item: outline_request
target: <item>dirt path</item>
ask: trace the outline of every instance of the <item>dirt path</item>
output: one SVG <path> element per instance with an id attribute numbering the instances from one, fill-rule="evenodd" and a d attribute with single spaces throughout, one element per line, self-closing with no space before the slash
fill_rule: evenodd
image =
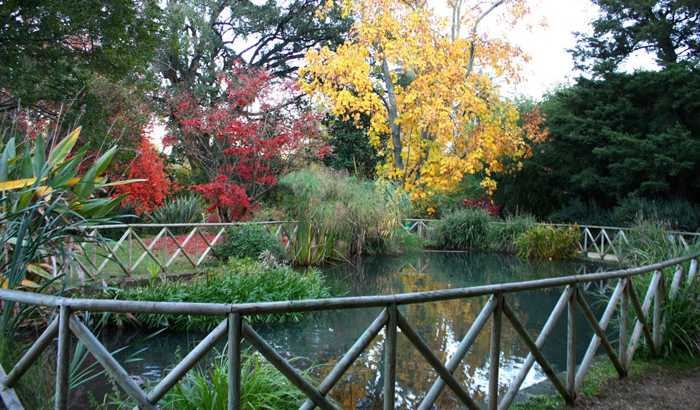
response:
<path id="1" fill-rule="evenodd" d="M 680 410 L 693 409 L 700 409 L 700 365 L 687 369 L 672 368 L 653 365 L 641 375 L 621 380 L 613 380 L 606 382 L 597 396 L 584 398 L 577 402 L 576 409 L 598 410 L 605 409 L 635 410 L 640 409 L 676 409 Z"/>

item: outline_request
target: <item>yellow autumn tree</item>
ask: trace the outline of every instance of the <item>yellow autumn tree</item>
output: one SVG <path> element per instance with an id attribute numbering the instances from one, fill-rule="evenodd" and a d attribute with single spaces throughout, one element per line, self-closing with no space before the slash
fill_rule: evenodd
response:
<path id="1" fill-rule="evenodd" d="M 300 71 L 301 88 L 339 117 L 358 121 L 363 114 L 370 118 L 369 140 L 384 159 L 378 170 L 379 175 L 401 182 L 414 199 L 422 202 L 435 194 L 452 191 L 466 174 L 483 174 L 482 185 L 489 191 L 496 186 L 490 175 L 502 169 L 504 158 L 514 163 L 528 154 L 528 139 L 542 138 L 539 127 L 523 124 L 514 105 L 500 96 L 495 81 L 517 81 L 519 64 L 524 58 L 522 52 L 511 44 L 479 32 L 480 23 L 488 16 L 497 15 L 501 24 L 515 24 L 528 12 L 524 0 L 502 0 L 489 3 L 482 0 L 448 0 L 452 17 L 440 17 L 425 1 L 377 0 L 340 0 L 340 5 L 356 20 L 347 41 L 335 50 L 324 47 L 307 53 L 307 63 Z"/>

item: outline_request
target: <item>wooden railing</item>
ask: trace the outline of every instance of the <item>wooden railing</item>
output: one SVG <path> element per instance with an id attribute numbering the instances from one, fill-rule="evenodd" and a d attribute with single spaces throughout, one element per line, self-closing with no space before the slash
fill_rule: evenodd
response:
<path id="1" fill-rule="evenodd" d="M 600 345 L 621 378 L 625 375 L 642 338 L 652 353 L 659 353 L 664 330 L 664 305 L 677 296 L 681 286 L 692 286 L 697 274 L 699 253 L 647 266 L 615 271 L 520 282 L 400 294 L 257 303 L 230 304 L 129 301 L 65 298 L 11 290 L 0 290 L 0 302 L 41 306 L 56 312 L 46 329 L 8 372 L 0 366 L 0 396 L 8 409 L 14 410 L 23 408 L 15 389 L 20 378 L 39 358 L 43 351 L 57 340 L 55 394 L 55 410 L 69 408 L 69 347 L 72 338 L 77 338 L 95 358 L 118 386 L 144 409 L 156 409 L 160 400 L 212 349 L 217 341 L 225 338 L 228 343 L 228 409 L 240 409 L 241 381 L 246 375 L 241 373 L 241 341 L 245 340 L 272 364 L 308 398 L 301 408 L 337 409 L 337 405 L 327 395 L 376 336 L 384 329 L 383 408 L 395 408 L 397 365 L 397 341 L 399 329 L 438 375 L 422 399 L 418 409 L 429 410 L 447 386 L 463 405 L 471 409 L 479 408 L 468 389 L 457 381 L 454 373 L 490 319 L 489 377 L 487 399 L 489 409 L 505 409 L 509 407 L 534 364 L 538 363 L 559 394 L 569 403 L 573 402 Z M 86 312 L 140 313 L 220 316 L 222 321 L 195 347 L 150 391 L 145 391 L 130 378 L 127 372 L 85 324 L 82 315 Z M 247 323 L 247 316 L 297 312 L 354 309 L 382 306 L 382 311 L 316 387 Z M 491 296 L 449 359 L 443 364 L 401 312 L 401 306 L 473 298 L 486 295 Z M 509 298 L 512 294 L 529 290 L 563 288 L 562 293 L 539 334 L 535 337 L 529 333 L 511 307 Z M 508 322 L 530 351 L 523 366 L 505 394 L 499 395 L 499 363 L 504 322 Z M 543 345 L 565 310 L 567 318 L 567 364 L 564 379 L 560 378 L 542 352 Z M 601 318 L 595 316 L 581 289 L 586 284 L 598 281 L 617 281 Z M 595 333 L 584 356 L 577 357 L 575 346 L 578 337 L 575 324 L 576 310 L 581 311 Z M 616 350 L 608 336 L 607 328 L 617 310 L 619 317 L 619 336 Z M 651 275 L 643 300 L 636 292 L 640 282 L 633 285 L 633 279 Z M 628 323 L 633 316 L 636 322 Z"/>
<path id="2" fill-rule="evenodd" d="M 579 245 L 579 249 L 584 257 L 602 260 L 619 260 L 623 253 L 624 246 L 629 244 L 628 234 L 635 228 L 628 228 L 591 225 L 577 225 L 542 223 L 542 225 L 564 228 L 576 226 L 580 229 L 581 235 Z M 434 232 L 435 224 L 440 220 L 434 219 L 407 219 L 403 225 L 406 232 L 414 233 L 425 240 Z M 668 231 L 668 240 L 685 249 L 689 249 L 690 245 L 697 244 L 700 240 L 700 232 Z M 501 224 L 506 222 L 491 222 L 495 224 Z"/>
<path id="3" fill-rule="evenodd" d="M 226 229 L 246 224 L 253 224 L 265 227 L 288 248 L 290 239 L 294 236 L 297 225 L 294 221 L 273 221 L 269 222 L 239 223 L 184 223 L 162 224 L 118 224 L 90 226 L 85 228 L 84 236 L 88 241 L 71 244 L 70 262 L 61 265 L 65 267 L 62 273 L 88 280 L 113 276 L 131 276 L 140 270 L 142 274 L 155 273 L 192 273 L 200 271 L 211 258 L 216 245 L 223 243 Z"/>

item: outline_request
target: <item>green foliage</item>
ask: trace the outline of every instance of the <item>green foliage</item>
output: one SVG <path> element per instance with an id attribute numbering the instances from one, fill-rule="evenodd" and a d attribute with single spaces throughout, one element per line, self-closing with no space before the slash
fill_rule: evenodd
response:
<path id="1" fill-rule="evenodd" d="M 532 157 L 524 161 L 521 171 L 500 177 L 496 201 L 543 218 L 574 200 L 591 203 L 608 210 L 630 195 L 645 198 L 680 198 L 693 202 L 700 200 L 700 182 L 696 177 L 700 169 L 700 68 L 687 65 L 676 65 L 659 72 L 612 73 L 603 80 L 579 79 L 573 87 L 561 89 L 546 97 L 541 107 L 549 133 L 549 139 L 534 147 Z"/>
<path id="2" fill-rule="evenodd" d="M 669 225 L 665 223 L 656 221 L 645 221 L 641 220 L 628 231 L 626 231 L 627 242 L 621 241 L 615 245 L 619 248 L 621 254 L 620 261 L 623 265 L 631 267 L 640 266 L 661 262 L 676 257 L 680 256 L 686 251 L 681 243 L 672 239 L 668 233 Z"/>
<path id="3" fill-rule="evenodd" d="M 633 197 L 629 197 L 621 201 L 618 206 L 613 209 L 613 219 L 618 226 L 628 226 L 632 225 L 640 219 L 650 221 L 662 221 L 667 224 L 669 229 L 688 231 L 696 231 L 700 230 L 700 205 L 695 204 L 683 199 L 662 200 L 655 200 Z"/>
<path id="4" fill-rule="evenodd" d="M 215 246 L 213 250 L 214 255 L 220 259 L 227 260 L 231 257 L 240 258 L 250 258 L 257 259 L 263 252 L 268 251 L 277 259 L 282 260 L 285 258 L 285 251 L 278 239 L 263 225 L 251 224 L 246 224 L 228 228 L 225 234 L 224 240 Z"/>
<path id="5" fill-rule="evenodd" d="M 160 224 L 179 223 L 200 223 L 204 221 L 205 205 L 202 199 L 198 194 L 192 193 L 185 194 L 174 199 L 166 201 L 164 205 L 150 213 L 150 220 L 154 223 Z"/>
<path id="6" fill-rule="evenodd" d="M 616 221 L 612 210 L 603 209 L 592 202 L 584 202 L 578 198 L 574 198 L 561 208 L 551 213 L 547 218 L 551 222 L 559 223 L 595 225 L 608 226 L 623 226 L 620 222 Z"/>
<path id="7" fill-rule="evenodd" d="M 375 174 L 375 169 L 378 162 L 378 157 L 375 149 L 369 142 L 367 131 L 369 127 L 369 120 L 364 115 L 359 128 L 351 121 L 343 121 L 339 119 L 330 119 L 326 121 L 329 137 L 330 137 L 328 142 L 333 149 L 323 160 L 324 164 L 332 168 L 339 170 L 344 170 L 353 175 L 359 177 L 372 178 Z"/>
<path id="8" fill-rule="evenodd" d="M 17 104 L 21 103 L 24 107 L 33 106 L 41 102 L 57 102 L 56 107 L 84 94 L 86 85 L 95 77 L 102 76 L 112 81 L 118 81 L 139 74 L 143 76 L 153 55 L 159 23 L 157 3 L 151 1 L 131 0 L 119 0 L 89 4 L 84 2 L 47 0 L 49 1 L 6 1 L 0 3 L 0 15 L 4 21 L 0 26 L 0 80 L 4 92 L 9 92 Z M 51 104 L 43 104 L 43 110 L 50 109 Z"/>
<path id="9" fill-rule="evenodd" d="M 666 327 L 663 335 L 662 348 L 663 353 L 668 356 L 698 356 L 700 353 L 700 286 L 696 280 L 695 284 L 689 287 L 683 285 L 673 300 L 668 300 L 663 307 L 663 312 L 666 319 L 665 323 Z"/>
<path id="10" fill-rule="evenodd" d="M 145 286 L 113 291 L 112 296 L 124 300 L 187 302 L 232 303 L 261 302 L 329 297 L 329 292 L 319 271 L 310 269 L 300 273 L 287 266 L 271 265 L 247 259 L 230 259 L 227 264 L 215 269 L 209 274 L 187 281 L 152 282 Z M 206 330 L 216 325 L 221 318 L 206 316 L 139 314 L 135 317 L 142 325 L 151 328 L 191 329 Z M 257 315 L 247 316 L 248 320 L 254 323 L 297 321 L 303 317 L 299 312 L 275 315 Z M 117 321 L 124 321 L 125 317 L 117 317 Z"/>
<path id="11" fill-rule="evenodd" d="M 517 238 L 534 226 L 537 222 L 533 216 L 527 215 L 520 215 L 518 216 L 509 216 L 502 222 L 495 222 L 490 224 L 487 236 L 487 242 L 490 250 L 508 253 L 516 253 L 515 243 Z"/>
<path id="12" fill-rule="evenodd" d="M 5 253 L 0 262 L 3 286 L 11 289 L 28 288 L 41 291 L 58 279 L 48 273 L 50 258 L 54 256 L 60 265 L 71 263 L 74 251 L 67 245 L 77 241 L 89 241 L 81 227 L 96 222 L 104 222 L 106 216 L 117 207 L 122 197 L 95 197 L 101 190 L 109 185 L 102 176 L 116 152 L 116 147 L 109 150 L 89 164 L 84 160 L 87 150 L 83 149 L 73 152 L 81 130 L 77 129 L 61 140 L 55 135 L 47 142 L 42 134 L 33 139 L 27 136 L 22 139 L 9 138 L 0 149 L 0 208 L 2 212 L 2 225 L 0 229 L 0 247 Z M 8 332 L 14 330 L 24 317 L 25 308 L 16 313 L 14 303 L 4 303 L 1 328 Z M 80 167 L 85 167 L 84 173 L 80 175 Z"/>
<path id="13" fill-rule="evenodd" d="M 555 260 L 572 259 L 576 257 L 578 253 L 578 249 L 580 234 L 578 227 L 559 228 L 543 225 L 537 225 L 531 227 L 525 232 L 519 235 L 515 241 L 515 246 L 518 256 L 523 258 L 545 260 Z"/>
<path id="14" fill-rule="evenodd" d="M 298 408 L 305 396 L 274 367 L 257 354 L 243 354 L 241 365 L 241 409 L 248 410 L 264 409 L 269 410 L 289 410 Z M 203 369 L 197 368 L 187 373 L 184 379 L 175 386 L 173 390 L 163 398 L 163 409 L 196 410 L 202 409 L 213 410 L 227 410 L 228 386 L 228 371 L 229 365 L 226 355 L 222 354 L 212 364 Z"/>
<path id="15" fill-rule="evenodd" d="M 265 69 L 275 76 L 284 77 L 295 72 L 307 49 L 321 45 L 334 46 L 341 43 L 350 27 L 351 19 L 341 16 L 339 8 L 334 8 L 326 18 L 317 17 L 316 11 L 327 2 L 320 0 L 294 0 L 282 3 L 277 1 L 231 3 L 214 0 L 166 2 L 162 12 L 161 40 L 154 70 L 169 82 L 169 86 L 180 91 L 187 90 L 203 103 L 208 104 L 214 99 L 220 97 L 221 90 L 216 73 L 223 67 L 229 68 L 240 61 L 246 66 Z M 230 37 L 249 44 L 250 53 L 241 53 L 225 40 Z"/>
<path id="16" fill-rule="evenodd" d="M 437 248 L 444 249 L 456 250 L 477 249 L 482 249 L 486 246 L 491 222 L 493 222 L 493 218 L 481 209 L 462 209 L 449 214 L 444 217 L 436 224 L 434 241 Z"/>
<path id="17" fill-rule="evenodd" d="M 283 192 L 282 204 L 291 218 L 299 222 L 296 237 L 291 240 L 292 247 L 290 256 L 295 263 L 305 265 L 321 263 L 327 259 L 362 254 L 366 242 L 390 240 L 401 227 L 402 221 L 410 211 L 410 202 L 406 194 L 400 189 L 384 181 L 366 181 L 335 171 L 319 167 L 312 167 L 288 174 L 279 182 Z"/>
<path id="18" fill-rule="evenodd" d="M 697 40 L 697 34 L 700 30 L 700 5 L 694 1 L 661 0 L 649 1 L 627 0 L 593 0 L 594 4 L 600 9 L 601 13 L 592 23 L 593 29 L 591 34 L 577 33 L 577 46 L 571 51 L 579 69 L 592 71 L 598 73 L 605 73 L 616 70 L 626 58 L 641 50 L 655 55 L 657 63 L 663 67 L 682 61 L 693 61 L 700 57 L 700 45 Z"/>

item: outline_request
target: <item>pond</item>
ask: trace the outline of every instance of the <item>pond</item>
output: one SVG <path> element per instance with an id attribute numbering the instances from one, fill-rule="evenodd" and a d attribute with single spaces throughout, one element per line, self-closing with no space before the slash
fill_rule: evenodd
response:
<path id="1" fill-rule="evenodd" d="M 531 262 L 502 254 L 426 252 L 394 257 L 369 257 L 356 264 L 343 264 L 322 269 L 335 295 L 375 295 L 473 286 L 594 272 L 611 269 L 610 265 L 582 261 L 566 262 Z M 301 323 L 254 326 L 260 334 L 288 358 L 295 358 L 296 367 L 310 370 L 320 381 L 379 313 L 380 308 L 309 313 Z M 399 307 L 401 312 L 443 362 L 455 349 L 486 301 L 486 297 L 473 298 Z M 205 335 L 200 334 L 164 332 L 148 339 L 144 333 L 131 330 L 108 330 L 102 337 L 110 348 L 129 345 L 129 352 L 147 347 L 142 360 L 126 365 L 130 373 L 144 380 L 158 380 Z M 381 332 L 330 394 L 345 408 L 373 409 L 381 408 L 383 335 Z M 435 373 L 408 341 L 399 333 L 397 367 L 397 408 L 414 409 L 435 380 Z M 456 379 L 464 385 L 477 401 L 484 401 L 488 383 L 489 359 L 489 324 L 487 324 L 456 372 Z M 538 334 L 561 293 L 561 288 L 508 295 L 507 300 L 533 338 Z M 525 361 L 528 351 L 508 323 L 504 321 L 501 363 L 501 388 L 505 390 Z M 566 357 L 566 315 L 563 315 L 543 348 L 543 353 L 557 371 L 564 370 Z M 592 334 L 590 327 L 582 317 L 577 322 L 578 345 L 577 349 L 580 361 Z M 94 383 L 89 387 L 74 391 L 74 401 L 87 402 L 86 397 L 104 394 L 108 386 Z M 454 394 L 446 387 L 437 404 L 440 409 L 460 408 Z M 530 386 L 545 379 L 544 374 L 536 364 L 522 387 Z M 607 289 L 605 283 L 591 285 L 586 291 L 596 295 Z M 599 315 L 603 306 L 592 303 Z"/>

